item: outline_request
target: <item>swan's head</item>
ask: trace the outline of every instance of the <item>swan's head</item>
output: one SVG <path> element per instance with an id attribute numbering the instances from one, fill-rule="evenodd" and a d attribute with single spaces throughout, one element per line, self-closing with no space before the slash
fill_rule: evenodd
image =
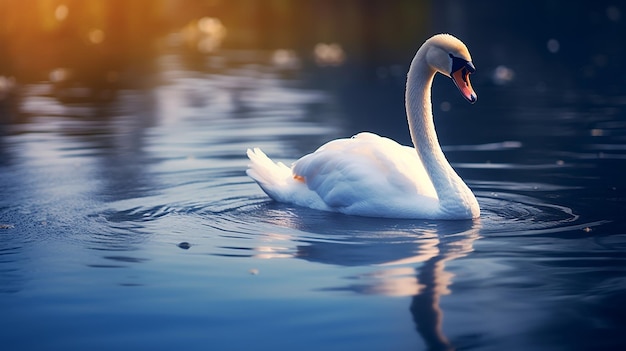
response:
<path id="1" fill-rule="evenodd" d="M 427 63 L 435 70 L 451 78 L 463 96 L 471 103 L 476 102 L 477 96 L 470 83 L 469 75 L 476 70 L 472 62 L 470 54 L 465 44 L 455 37 L 448 34 L 440 34 L 432 37 L 425 42 L 423 46 L 427 49 L 426 56 Z"/>

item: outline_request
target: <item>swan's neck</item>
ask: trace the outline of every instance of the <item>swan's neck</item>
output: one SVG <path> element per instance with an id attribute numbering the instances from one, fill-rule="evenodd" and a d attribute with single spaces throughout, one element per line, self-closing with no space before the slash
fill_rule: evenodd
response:
<path id="1" fill-rule="evenodd" d="M 406 93 L 406 110 L 412 141 L 433 184 L 439 199 L 440 211 L 444 214 L 457 215 L 465 211 L 467 218 L 473 218 L 478 216 L 479 212 L 478 204 L 472 192 L 454 170 L 449 163 L 440 147 L 435 129 L 432 112 L 431 93 L 431 87 L 436 71 L 425 62 L 426 50 L 419 50 L 412 63 L 408 75 Z"/>

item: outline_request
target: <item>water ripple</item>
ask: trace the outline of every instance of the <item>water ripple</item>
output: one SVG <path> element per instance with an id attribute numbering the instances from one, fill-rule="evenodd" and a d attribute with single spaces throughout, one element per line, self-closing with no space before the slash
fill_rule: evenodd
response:
<path id="1" fill-rule="evenodd" d="M 519 141 L 501 141 L 503 142 L 488 143 L 484 144 L 470 145 L 452 145 L 442 146 L 442 149 L 447 152 L 448 151 L 497 151 L 515 149 L 521 148 L 524 145 Z"/>
<path id="2" fill-rule="evenodd" d="M 562 205 L 547 203 L 537 198 L 508 192 L 476 192 L 481 208 L 481 221 L 483 225 L 482 234 L 513 235 L 536 235 L 579 230 L 589 230 L 593 227 L 602 225 L 611 222 L 606 220 L 600 220 L 583 223 L 579 223 L 579 216 L 570 208 Z"/>

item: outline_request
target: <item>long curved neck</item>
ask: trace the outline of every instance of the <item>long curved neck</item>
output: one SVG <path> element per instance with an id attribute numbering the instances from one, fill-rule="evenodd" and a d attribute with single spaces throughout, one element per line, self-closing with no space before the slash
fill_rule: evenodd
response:
<path id="1" fill-rule="evenodd" d="M 407 115 L 412 141 L 433 184 L 439 198 L 440 208 L 443 212 L 458 211 L 460 207 L 464 207 L 470 212 L 469 205 L 477 202 L 470 190 L 452 168 L 440 147 L 435 129 L 432 112 L 431 93 L 431 87 L 436 71 L 426 63 L 426 50 L 420 49 L 413 60 L 409 70 L 406 91 L 406 105 Z"/>

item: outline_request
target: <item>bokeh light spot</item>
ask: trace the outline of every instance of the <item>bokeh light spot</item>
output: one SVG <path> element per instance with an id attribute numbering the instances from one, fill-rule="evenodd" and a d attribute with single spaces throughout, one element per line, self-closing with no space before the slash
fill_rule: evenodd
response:
<path id="1" fill-rule="evenodd" d="M 67 6 L 65 5 L 60 5 L 56 7 L 54 15 L 55 15 L 56 20 L 60 22 L 64 21 L 67 17 L 69 13 L 69 10 Z"/>
<path id="2" fill-rule="evenodd" d="M 88 37 L 89 41 L 94 44 L 99 44 L 103 42 L 105 38 L 105 32 L 100 29 L 93 29 L 89 32 Z"/>
<path id="3" fill-rule="evenodd" d="M 340 44 L 334 43 L 329 44 L 325 43 L 317 43 L 314 49 L 314 55 L 316 63 L 320 66 L 338 66 L 342 64 L 345 60 L 345 53 L 343 49 Z"/>
<path id="4" fill-rule="evenodd" d="M 550 53 L 557 53 L 560 49 L 560 44 L 558 40 L 554 39 L 549 39 L 547 43 L 547 48 Z"/>
<path id="5" fill-rule="evenodd" d="M 621 12 L 619 8 L 615 6 L 609 6 L 606 10 L 606 14 L 609 20 L 614 21 L 612 22 L 617 22 L 621 20 Z"/>
<path id="6" fill-rule="evenodd" d="M 493 73 L 492 78 L 494 84 L 499 85 L 504 85 L 510 83 L 515 77 L 515 73 L 512 69 L 502 65 L 498 66 L 497 66 Z"/>

